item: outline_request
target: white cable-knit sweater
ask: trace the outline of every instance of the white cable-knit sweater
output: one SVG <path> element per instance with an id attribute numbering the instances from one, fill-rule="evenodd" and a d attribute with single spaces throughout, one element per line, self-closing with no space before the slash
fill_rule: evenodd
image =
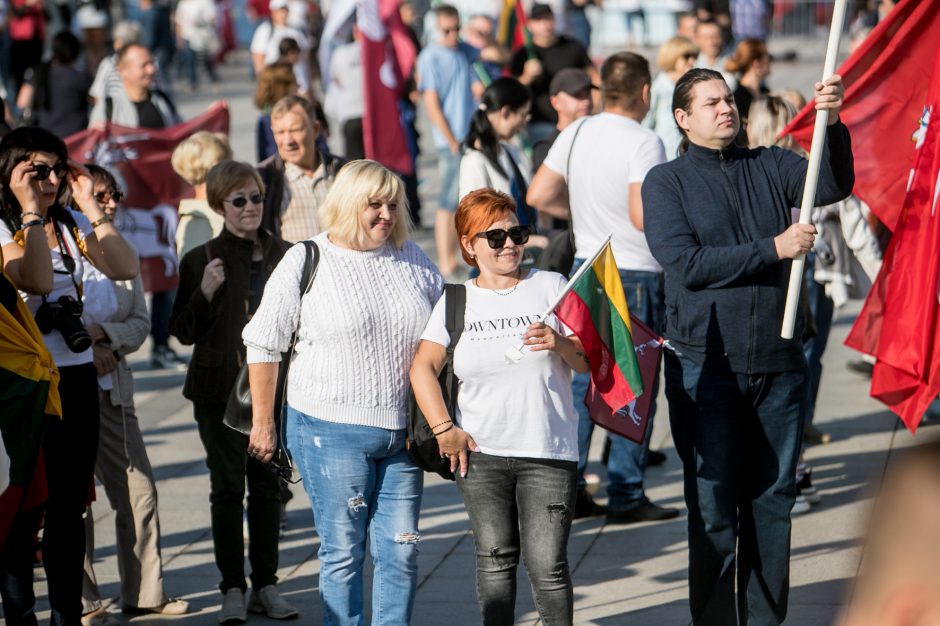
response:
<path id="1" fill-rule="evenodd" d="M 391 243 L 372 251 L 354 251 L 333 245 L 324 233 L 314 238 L 322 253 L 313 285 L 301 304 L 300 285 L 305 247 L 295 244 L 286 254 L 266 284 L 261 304 L 242 334 L 249 363 L 280 361 L 299 319 L 299 335 L 289 372 L 287 398 L 289 405 L 302 413 L 327 421 L 397 429 L 405 428 L 405 407 L 410 366 L 432 308 L 443 289 L 443 278 L 427 256 L 411 241 L 398 250 Z"/>

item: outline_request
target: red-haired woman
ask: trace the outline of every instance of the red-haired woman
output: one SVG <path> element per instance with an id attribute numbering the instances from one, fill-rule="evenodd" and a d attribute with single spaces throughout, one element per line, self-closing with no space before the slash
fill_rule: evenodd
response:
<path id="1" fill-rule="evenodd" d="M 744 39 L 738 43 L 733 54 L 726 62 L 725 69 L 738 77 L 738 84 L 733 93 L 742 124 L 746 124 L 750 108 L 752 103 L 765 97 L 770 92 L 764 82 L 771 72 L 770 56 L 766 46 L 760 39 Z"/>
<path id="2" fill-rule="evenodd" d="M 461 383 L 455 424 L 450 419 L 436 379 L 445 359 L 449 338 L 445 323 L 445 294 L 433 309 L 410 373 L 416 399 L 438 439 L 441 452 L 448 455 L 470 518 L 476 544 L 476 577 L 478 597 L 484 624 L 511 624 L 514 620 L 516 568 L 522 553 L 542 620 L 547 625 L 572 624 L 573 596 L 567 558 L 567 544 L 577 485 L 577 414 L 572 401 L 571 370 L 587 371 L 588 364 L 579 341 L 554 316 L 540 322 L 539 316 L 559 294 L 567 281 L 559 274 L 519 268 L 530 227 L 519 225 L 514 201 L 507 195 L 487 188 L 468 193 L 460 202 L 454 219 L 464 261 L 481 271 L 478 277 L 466 282 L 465 327 L 454 353 L 454 370 Z M 527 346 L 523 359 L 508 365 L 503 353 L 522 338 Z"/>

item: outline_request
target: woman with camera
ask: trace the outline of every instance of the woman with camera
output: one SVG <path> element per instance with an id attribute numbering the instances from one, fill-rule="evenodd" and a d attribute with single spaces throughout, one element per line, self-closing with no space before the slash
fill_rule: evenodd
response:
<path id="1" fill-rule="evenodd" d="M 18 128 L 0 140 L 0 238 L 4 268 L 33 315 L 60 374 L 58 389 L 62 402 L 62 419 L 49 422 L 43 444 L 48 495 L 43 538 L 43 561 L 48 581 L 52 625 L 77 624 L 81 617 L 81 577 L 85 548 L 84 512 L 92 479 L 98 442 L 99 410 L 96 375 L 90 337 L 82 322 L 81 285 L 85 261 L 91 263 L 112 280 L 130 280 L 139 273 L 138 257 L 122 238 L 93 195 L 93 182 L 86 169 L 69 161 L 65 143 L 51 132 L 37 128 Z M 33 621 L 32 565 L 4 560 L 5 576 L 0 576 L 6 619 L 10 625 Z M 29 545 L 33 539 L 28 535 L 7 539 Z M 68 191 L 78 212 L 67 207 L 65 199 Z"/>
<path id="2" fill-rule="evenodd" d="M 287 447 L 298 466 L 313 509 L 320 540 L 320 590 L 325 625 L 352 626 L 364 623 L 364 563 L 368 534 L 374 566 L 372 612 L 376 623 L 409 624 L 417 585 L 418 518 L 423 484 L 423 473 L 410 459 L 405 449 L 408 372 L 421 332 L 444 284 L 439 272 L 417 245 L 408 240 L 408 215 L 404 185 L 398 176 L 373 160 L 357 160 L 343 166 L 320 208 L 320 222 L 326 230 L 314 238 L 321 256 L 309 294 L 302 298 L 300 284 L 305 260 L 304 246 L 293 246 L 271 278 L 258 312 L 244 331 L 253 401 L 253 425 L 248 451 L 256 460 L 270 461 L 278 446 L 273 411 L 279 362 L 296 330 L 298 338 L 287 378 Z"/>
<path id="3" fill-rule="evenodd" d="M 181 261 L 179 286 L 170 321 L 170 331 L 183 345 L 195 345 L 182 394 L 193 403 L 199 434 L 206 451 L 210 480 L 211 523 L 216 564 L 221 574 L 222 607 L 218 619 L 221 624 L 245 622 L 247 610 L 276 619 L 296 618 L 297 611 L 280 596 L 276 587 L 281 497 L 277 475 L 269 467 L 247 455 L 248 438 L 223 424 L 226 405 L 245 357 L 241 331 L 257 310 L 266 284 L 287 249 L 285 242 L 260 228 L 265 188 L 255 168 L 248 164 L 225 159 L 211 168 L 206 176 L 207 198 L 210 208 L 225 219 L 221 235 L 188 252 Z M 247 480 L 248 555 L 251 567 L 252 598 L 246 603 L 243 520 Z"/>
<path id="4" fill-rule="evenodd" d="M 520 268 L 530 229 L 517 221 L 515 203 L 507 194 L 480 188 L 461 199 L 454 217 L 464 262 L 479 269 L 479 277 L 466 282 L 465 327 L 453 354 L 454 373 L 460 381 L 456 424 L 449 416 L 437 377 L 445 362 L 450 337 L 445 324 L 446 295 L 435 305 L 410 372 L 416 401 L 436 436 L 442 454 L 448 456 L 471 521 L 476 548 L 476 589 L 484 626 L 514 623 L 516 568 L 522 555 L 540 616 L 546 626 L 571 625 L 573 617 L 573 590 L 568 566 L 567 545 L 574 505 L 577 479 L 577 416 L 572 399 L 571 372 L 590 369 L 579 340 L 553 316 L 541 321 L 540 316 L 566 287 L 564 276 L 551 272 Z M 524 356 L 517 362 L 508 364 L 504 354 L 522 339 Z"/>

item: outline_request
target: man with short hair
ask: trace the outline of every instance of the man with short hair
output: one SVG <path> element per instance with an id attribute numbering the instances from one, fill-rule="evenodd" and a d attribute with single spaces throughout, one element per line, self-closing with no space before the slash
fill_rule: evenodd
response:
<path id="1" fill-rule="evenodd" d="M 250 49 L 253 69 L 256 74 L 260 74 L 264 67 L 278 61 L 281 55 L 280 46 L 281 41 L 287 38 L 294 39 L 301 50 L 296 62 L 292 64 L 299 94 L 311 95 L 310 72 L 307 60 L 309 56 L 310 44 L 306 34 L 288 24 L 290 1 L 286 0 L 270 0 L 269 4 L 270 12 L 270 19 L 260 24 L 255 31 L 250 44 Z"/>
<path id="2" fill-rule="evenodd" d="M 175 125 L 182 121 L 173 102 L 167 94 L 155 86 L 157 71 L 156 65 L 150 51 L 140 43 L 129 43 L 118 51 L 115 60 L 115 67 L 121 80 L 121 89 L 105 93 L 95 104 L 90 115 L 89 124 L 100 124 L 107 121 L 123 126 L 157 129 Z"/>
<path id="3" fill-rule="evenodd" d="M 344 160 L 317 149 L 317 139 L 320 129 L 312 104 L 307 100 L 298 96 L 287 96 L 276 103 L 271 112 L 271 126 L 278 152 L 257 166 L 266 189 L 261 227 L 289 242 L 298 242 L 311 238 L 320 232 L 317 212 Z"/>
<path id="4" fill-rule="evenodd" d="M 695 68 L 683 75 L 676 84 L 674 115 L 688 149 L 676 159 L 652 169 L 642 187 L 645 231 L 650 250 L 664 269 L 668 306 L 664 334 L 671 348 L 664 351 L 665 386 L 673 439 L 683 464 L 685 500 L 688 508 L 689 602 L 695 626 L 753 625 L 772 626 L 785 621 L 788 603 L 791 514 L 797 493 L 796 476 L 806 404 L 807 367 L 802 344 L 803 315 L 799 308 L 792 339 L 781 338 L 781 322 L 787 296 L 791 262 L 812 250 L 816 227 L 793 222 L 792 208 L 801 205 L 807 169 L 805 158 L 780 147 L 750 149 L 734 146 L 741 122 L 731 90 L 717 71 Z M 816 109 L 828 116 L 814 207 L 831 204 L 850 196 L 855 181 L 849 131 L 838 119 L 844 93 L 839 75 L 816 84 Z"/>
<path id="5" fill-rule="evenodd" d="M 699 55 L 696 61 L 695 67 L 714 70 L 720 72 L 729 86 L 733 91 L 737 83 L 736 77 L 731 73 L 725 70 L 726 57 L 722 55 L 724 44 L 722 30 L 718 23 L 709 19 L 700 19 L 695 26 L 694 42 L 699 51 Z"/>
<path id="6" fill-rule="evenodd" d="M 601 86 L 602 112 L 574 123 L 561 132 L 529 187 L 527 202 L 542 212 L 560 218 L 571 216 L 576 249 L 575 270 L 598 248 L 609 233 L 629 311 L 657 332 L 661 329 L 664 312 L 662 269 L 650 252 L 643 233 L 643 209 L 640 191 L 647 172 L 665 159 L 663 144 L 656 134 L 640 124 L 649 109 L 651 78 L 648 61 L 636 54 L 622 51 L 608 58 L 601 67 Z M 638 444 L 611 433 L 611 449 L 608 464 L 608 508 L 597 506 L 585 489 L 584 473 L 593 425 L 583 404 L 579 402 L 579 486 L 575 517 L 607 514 L 609 522 L 624 523 L 669 519 L 678 516 L 677 509 L 658 507 L 646 497 L 643 485 L 655 407 L 654 399 L 648 418 L 645 444 Z M 574 392 L 577 397 L 585 397 L 590 375 L 575 375 Z M 644 391 L 655 399 L 658 385 Z"/>
<path id="7" fill-rule="evenodd" d="M 595 85 L 599 83 L 599 76 L 584 47 L 572 38 L 557 32 L 555 15 L 550 5 L 537 3 L 532 6 L 527 24 L 532 37 L 532 45 L 517 50 L 510 64 L 511 73 L 532 90 L 531 118 L 527 130 L 529 140 L 534 143 L 552 133 L 557 121 L 557 115 L 551 104 L 549 90 L 552 79 L 561 69 L 574 68 L 585 71 Z"/>
<path id="8" fill-rule="evenodd" d="M 576 120 L 591 114 L 593 110 L 593 91 L 597 89 L 587 74 L 581 70 L 573 68 L 562 69 L 552 80 L 549 89 L 551 103 L 559 118 L 552 133 L 538 142 L 533 147 L 533 171 L 537 171 L 543 162 L 555 140 L 563 130 Z"/>
<path id="9" fill-rule="evenodd" d="M 440 5 L 434 9 L 437 29 L 436 39 L 422 50 L 417 59 L 417 88 L 422 94 L 424 105 L 432 126 L 432 133 L 438 156 L 438 169 L 441 187 L 437 212 L 435 218 L 435 237 L 439 269 L 445 277 L 452 277 L 458 266 L 456 253 L 457 241 L 453 218 L 458 202 L 458 182 L 462 143 L 468 131 L 476 100 L 483 93 L 483 85 L 471 66 L 479 56 L 477 50 L 459 39 L 460 19 L 457 9 L 449 5 Z"/>

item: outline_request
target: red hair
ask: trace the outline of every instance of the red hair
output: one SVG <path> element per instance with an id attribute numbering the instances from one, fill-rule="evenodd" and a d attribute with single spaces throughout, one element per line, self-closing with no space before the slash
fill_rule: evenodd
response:
<path id="1" fill-rule="evenodd" d="M 460 200 L 455 216 L 455 225 L 459 241 L 465 236 L 471 238 L 484 231 L 488 226 L 509 216 L 516 216 L 516 205 L 512 198 L 507 194 L 487 188 L 482 188 L 469 193 Z M 478 267 L 476 260 L 470 256 L 462 244 L 460 249 L 464 262 L 473 267 Z"/>

